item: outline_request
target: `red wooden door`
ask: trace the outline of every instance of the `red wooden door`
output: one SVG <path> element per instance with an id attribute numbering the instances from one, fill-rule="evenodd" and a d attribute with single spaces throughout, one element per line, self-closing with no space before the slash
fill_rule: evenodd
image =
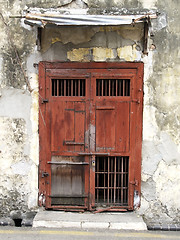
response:
<path id="1" fill-rule="evenodd" d="M 141 140 L 142 126 L 142 64 L 90 63 L 40 63 L 39 73 L 40 83 L 40 172 L 39 176 L 40 188 L 40 204 L 45 204 L 46 208 L 70 209 L 74 208 L 79 209 L 92 209 L 97 206 L 133 209 L 133 203 L 134 191 L 140 193 Z"/>

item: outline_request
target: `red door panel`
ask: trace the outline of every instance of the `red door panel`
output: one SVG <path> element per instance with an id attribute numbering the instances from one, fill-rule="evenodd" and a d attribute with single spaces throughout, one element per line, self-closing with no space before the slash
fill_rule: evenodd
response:
<path id="1" fill-rule="evenodd" d="M 66 124 L 65 121 L 65 102 L 61 102 L 55 101 L 52 103 L 50 103 L 50 107 L 51 111 L 50 116 L 49 115 L 51 122 L 51 151 L 64 151 L 65 149 L 65 147 L 63 143 L 65 139 L 65 131 L 67 122 Z"/>
<path id="2" fill-rule="evenodd" d="M 115 107 L 113 102 L 111 102 L 105 101 L 107 102 L 99 103 L 97 101 L 96 106 L 96 150 L 97 152 L 101 152 L 106 151 L 104 152 L 115 150 L 115 138 L 116 130 L 115 111 Z"/>
<path id="3" fill-rule="evenodd" d="M 116 145 L 115 150 L 118 152 L 129 152 L 130 136 L 130 115 L 131 117 L 130 108 L 130 102 L 117 102 L 116 105 Z"/>
<path id="4" fill-rule="evenodd" d="M 40 151 L 39 186 L 40 198 L 39 203 L 47 208 L 60 209 L 87 209 L 91 210 L 97 207 L 111 207 L 112 209 L 121 208 L 133 210 L 133 203 L 134 193 L 140 194 L 141 164 L 141 149 L 142 135 L 143 65 L 142 63 L 51 63 L 43 62 L 39 64 L 39 78 L 40 106 L 39 117 Z"/>

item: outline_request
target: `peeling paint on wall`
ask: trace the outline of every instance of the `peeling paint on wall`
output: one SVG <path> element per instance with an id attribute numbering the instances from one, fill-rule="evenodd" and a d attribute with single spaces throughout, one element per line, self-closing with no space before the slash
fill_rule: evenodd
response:
<path id="1" fill-rule="evenodd" d="M 86 48 L 81 48 L 77 49 L 73 49 L 72 51 L 67 52 L 67 58 L 71 61 L 87 62 L 90 61 L 90 49 Z"/>

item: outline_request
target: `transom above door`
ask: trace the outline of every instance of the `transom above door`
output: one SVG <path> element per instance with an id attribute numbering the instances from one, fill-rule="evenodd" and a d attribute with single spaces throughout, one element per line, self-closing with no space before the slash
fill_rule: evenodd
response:
<path id="1" fill-rule="evenodd" d="M 40 164 L 39 179 L 40 205 L 44 204 L 46 208 L 57 209 L 86 209 L 91 210 L 98 207 L 118 210 L 121 209 L 133 210 L 134 193 L 140 194 L 141 139 L 142 129 L 142 103 L 143 93 L 142 89 L 143 63 L 53 63 L 41 62 L 39 65 L 40 99 L 39 123 L 40 145 Z"/>

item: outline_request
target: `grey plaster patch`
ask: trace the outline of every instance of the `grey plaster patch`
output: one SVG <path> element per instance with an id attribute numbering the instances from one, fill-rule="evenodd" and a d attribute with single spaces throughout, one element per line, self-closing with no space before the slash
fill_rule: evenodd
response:
<path id="1" fill-rule="evenodd" d="M 153 174 L 157 168 L 159 162 L 162 158 L 162 156 L 160 152 L 157 147 L 157 143 L 153 142 L 154 141 L 149 141 L 145 140 L 147 141 L 143 141 L 142 150 L 142 169 L 143 173 L 150 174 L 148 175 L 153 175 Z"/>
<path id="2" fill-rule="evenodd" d="M 28 207 L 27 206 L 27 197 L 25 193 L 24 194 L 18 190 L 17 192 L 18 186 L 16 186 L 16 182 L 18 181 L 22 181 L 23 180 L 17 177 L 15 181 L 14 182 L 14 186 L 12 190 L 8 191 L 5 189 L 3 189 L 5 194 L 0 196 L 1 205 L 0 212 L 0 216 L 8 216 L 10 212 L 10 211 L 15 210 L 27 211 Z M 19 185 L 20 189 L 22 189 L 22 185 L 21 188 Z"/>
<path id="3" fill-rule="evenodd" d="M 36 68 L 34 64 L 38 64 L 42 59 L 41 53 L 36 51 L 36 52 L 33 53 L 28 56 L 26 66 L 27 64 L 27 72 L 32 74 L 33 73 L 37 74 L 38 73 L 38 69 Z"/>
<path id="4" fill-rule="evenodd" d="M 58 0 L 58 4 L 57 2 L 58 6 L 63 6 L 68 4 L 72 2 L 74 0 Z"/>
<path id="5" fill-rule="evenodd" d="M 46 52 L 42 54 L 42 60 L 51 61 L 67 61 L 67 49 L 62 43 L 58 42 L 57 42 L 53 44 Z"/>
<path id="6" fill-rule="evenodd" d="M 0 73 L 2 70 L 3 58 L 4 57 L 0 56 Z"/>
<path id="7" fill-rule="evenodd" d="M 75 8 L 79 9 L 77 8 L 81 9 L 86 8 L 89 6 L 82 0 L 73 0 L 68 4 L 66 4 L 66 7 L 72 9 L 74 8 L 77 9 Z"/>
<path id="8" fill-rule="evenodd" d="M 17 163 L 12 165 L 11 168 L 13 172 L 13 174 L 25 175 L 29 175 L 28 174 L 30 170 L 31 166 L 29 163 L 22 160 L 23 161 L 21 161 Z"/>
<path id="9" fill-rule="evenodd" d="M 144 214 L 144 219 L 147 225 L 151 222 L 152 223 L 161 223 L 159 224 L 166 223 L 170 223 L 172 222 L 172 218 L 167 215 L 166 208 L 164 208 L 161 202 L 157 200 L 152 200 L 154 201 L 150 201 L 149 207 Z"/>
<path id="10" fill-rule="evenodd" d="M 178 151 L 177 145 L 176 145 L 168 134 L 164 131 L 160 133 L 160 140 L 158 144 L 157 143 L 157 148 L 161 155 L 163 160 L 168 164 L 172 163 L 175 164 L 180 164 L 180 153 Z"/>
<path id="11" fill-rule="evenodd" d="M 155 198 L 156 200 L 156 183 L 151 179 L 153 178 L 150 178 L 145 182 L 142 181 L 141 185 L 142 187 L 142 194 L 143 196 L 146 200 L 147 201 L 149 202 L 154 200 Z"/>
<path id="12" fill-rule="evenodd" d="M 159 14 L 157 18 L 158 19 L 153 19 L 151 22 L 152 30 L 154 33 L 158 31 L 159 31 L 167 26 L 167 17 L 166 13 L 163 12 Z"/>
<path id="13" fill-rule="evenodd" d="M 25 1 L 24 2 L 28 8 L 58 8 L 63 7 L 71 3 L 74 0 L 57 0 L 53 2 L 51 1 L 53 0 L 39 0 L 35 1 L 33 0 L 29 0 L 27 1 L 29 2 Z"/>
<path id="14" fill-rule="evenodd" d="M 31 129 L 30 114 L 31 102 L 31 98 L 30 94 L 22 90 L 20 90 L 12 88 L 3 88 L 2 91 L 2 95 L 0 103 L 0 116 L 14 118 L 20 118 L 25 119 L 26 123 L 27 131 L 28 134 L 31 134 Z"/>
<path id="15" fill-rule="evenodd" d="M 56 28 L 50 29 L 52 28 L 46 28 L 43 30 L 42 31 L 42 50 L 45 51 L 48 49 L 51 44 L 57 42 L 61 42 L 64 44 L 71 43 L 75 45 L 90 41 L 95 34 L 95 33 L 99 31 L 99 27 L 76 26 L 70 27 L 72 26 L 69 26 L 65 28 L 63 27 Z"/>

